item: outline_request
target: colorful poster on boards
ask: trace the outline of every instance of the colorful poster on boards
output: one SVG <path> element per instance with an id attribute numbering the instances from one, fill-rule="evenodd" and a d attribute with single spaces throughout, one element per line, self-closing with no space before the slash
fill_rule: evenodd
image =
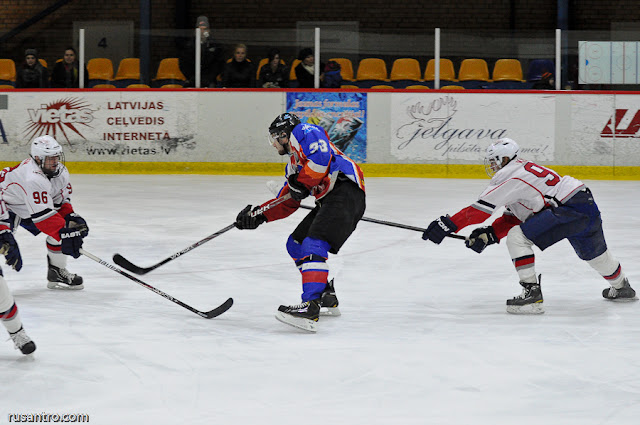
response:
<path id="1" fill-rule="evenodd" d="M 554 157 L 555 100 L 553 96 L 520 94 L 495 94 L 488 96 L 469 94 L 421 93 L 393 95 L 391 99 L 391 156 L 403 160 L 448 161 L 452 160 L 481 161 L 488 146 L 500 138 L 507 137 L 514 139 L 520 145 L 521 153 L 531 160 L 544 161 L 551 161 Z"/>
<path id="2" fill-rule="evenodd" d="M 302 121 L 322 126 L 328 133 L 331 141 L 334 145 L 353 160 L 362 163 L 366 162 L 367 144 L 367 93 L 347 92 L 343 93 L 335 92 L 288 92 L 287 97 L 287 111 L 296 114 Z"/>
<path id="3" fill-rule="evenodd" d="M 29 151 L 30 144 L 33 138 L 46 134 L 54 137 L 63 147 L 67 160 L 80 161 L 112 161 L 116 160 L 151 161 L 168 161 L 198 157 L 198 149 L 193 139 L 196 131 L 197 109 L 192 95 L 180 96 L 169 96 L 163 93 L 145 92 L 128 93 L 123 91 L 110 93 L 96 92 L 89 95 L 79 92 L 55 92 L 20 93 L 11 96 L 8 108 L 0 111 L 0 148 L 5 159 L 22 159 Z"/>

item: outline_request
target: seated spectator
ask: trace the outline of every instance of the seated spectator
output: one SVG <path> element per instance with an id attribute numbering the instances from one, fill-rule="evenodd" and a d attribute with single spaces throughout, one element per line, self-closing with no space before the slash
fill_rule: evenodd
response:
<path id="1" fill-rule="evenodd" d="M 77 58 L 76 50 L 72 47 L 67 47 L 64 52 L 64 56 L 62 61 L 56 62 L 51 73 L 51 86 L 54 88 L 79 88 L 79 65 Z M 88 72 L 85 66 L 84 75 L 85 85 L 88 81 Z"/>
<path id="2" fill-rule="evenodd" d="M 269 50 L 267 57 L 268 57 L 268 63 L 263 66 L 260 71 L 259 82 L 259 87 L 268 88 L 287 88 L 289 84 L 289 73 L 287 67 L 281 63 L 280 51 L 274 48 Z"/>
<path id="3" fill-rule="evenodd" d="M 216 87 L 217 83 L 217 77 L 222 73 L 224 65 L 224 52 L 222 47 L 214 41 L 212 36 L 208 18 L 205 16 L 199 16 L 196 22 L 196 27 L 200 29 L 200 36 L 201 61 L 200 65 L 201 81 L 200 87 Z M 179 60 L 181 70 L 187 79 L 185 86 L 190 87 L 195 87 L 195 37 L 191 37 L 182 50 Z"/>
<path id="4" fill-rule="evenodd" d="M 37 49 L 26 49 L 25 54 L 25 62 L 17 69 L 16 84 L 16 88 L 49 88 L 49 71 L 39 63 L 37 56 Z"/>
<path id="5" fill-rule="evenodd" d="M 555 90 L 553 74 L 545 70 L 542 74 L 541 79 L 537 81 L 533 84 L 533 89 L 548 90 Z"/>
<path id="6" fill-rule="evenodd" d="M 231 61 L 225 64 L 222 79 L 222 87 L 231 88 L 253 88 L 256 86 L 255 75 L 255 68 L 251 62 L 247 60 L 247 49 L 245 44 L 237 44 L 234 49 L 234 53 Z"/>
<path id="7" fill-rule="evenodd" d="M 310 48 L 305 48 L 300 51 L 298 58 L 301 61 L 295 69 L 295 74 L 300 88 L 315 88 L 314 81 L 315 59 L 313 50 Z M 320 71 L 320 85 L 322 88 L 322 82 L 324 74 Z M 320 70 L 322 70 L 324 69 L 324 65 L 320 63 Z"/>

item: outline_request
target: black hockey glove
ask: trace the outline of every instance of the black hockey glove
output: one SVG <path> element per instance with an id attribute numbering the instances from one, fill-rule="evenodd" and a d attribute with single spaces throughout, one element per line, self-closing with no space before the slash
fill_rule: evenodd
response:
<path id="1" fill-rule="evenodd" d="M 252 211 L 251 205 L 247 205 L 237 216 L 235 224 L 236 228 L 241 230 L 246 229 L 256 229 L 260 225 L 267 221 L 266 217 L 262 214 L 259 214 L 254 217 L 251 216 L 254 211 L 260 209 L 260 206 L 256 206 Z"/>
<path id="2" fill-rule="evenodd" d="M 298 174 L 291 174 L 288 179 L 289 191 L 291 195 L 291 198 L 297 201 L 300 201 L 309 196 L 310 192 L 308 188 L 303 184 L 298 181 Z"/>
<path id="3" fill-rule="evenodd" d="M 70 228 L 61 228 L 59 232 L 61 239 L 61 250 L 63 254 L 73 256 L 71 257 L 77 258 L 81 255 L 79 251 L 82 246 L 83 242 L 83 238 L 82 234 L 83 230 L 80 228 Z"/>
<path id="4" fill-rule="evenodd" d="M 87 224 L 85 220 L 75 212 L 71 212 L 65 218 L 67 228 L 76 228 L 81 231 L 83 238 L 88 236 L 89 229 Z"/>
<path id="5" fill-rule="evenodd" d="M 453 222 L 448 215 L 447 216 L 443 216 L 431 222 L 423 234 L 422 237 L 423 240 L 430 240 L 436 244 L 440 244 L 445 237 L 449 234 L 455 232 L 458 228 Z"/>
<path id="6" fill-rule="evenodd" d="M 0 255 L 4 255 L 6 260 L 6 264 L 7 264 L 17 271 L 20 271 L 22 267 L 22 260 L 20 251 L 17 243 L 14 238 L 13 234 L 10 230 L 7 229 L 0 231 Z"/>
<path id="7" fill-rule="evenodd" d="M 487 246 L 492 244 L 499 243 L 499 239 L 498 239 L 492 226 L 488 226 L 475 229 L 469 236 L 465 243 L 466 247 L 469 248 L 478 253 L 481 253 Z"/>

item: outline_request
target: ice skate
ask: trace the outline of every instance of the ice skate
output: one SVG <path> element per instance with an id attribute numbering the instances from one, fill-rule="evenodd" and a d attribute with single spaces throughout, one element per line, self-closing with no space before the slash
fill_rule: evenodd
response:
<path id="1" fill-rule="evenodd" d="M 22 327 L 15 333 L 9 333 L 10 336 L 14 343 L 16 349 L 19 349 L 22 353 L 26 355 L 30 354 L 34 352 L 36 348 L 35 344 L 26 333 Z"/>
<path id="2" fill-rule="evenodd" d="M 637 300 L 635 289 L 631 288 L 627 278 L 625 278 L 623 282 L 623 286 L 620 288 L 615 288 L 612 286 L 603 290 L 602 294 L 605 299 L 613 301 L 621 302 L 632 301 Z"/>
<path id="3" fill-rule="evenodd" d="M 327 316 L 340 316 L 341 313 L 338 307 L 339 303 L 335 292 L 333 280 L 332 278 L 327 284 L 322 294 L 321 293 L 320 304 L 321 306 L 320 315 Z"/>
<path id="4" fill-rule="evenodd" d="M 284 323 L 309 332 L 316 332 L 316 322 L 318 321 L 320 310 L 320 299 L 317 299 L 305 302 L 298 305 L 288 306 L 281 305 L 276 314 L 276 319 Z"/>
<path id="5" fill-rule="evenodd" d="M 48 271 L 47 276 L 48 282 L 47 287 L 50 289 L 77 290 L 84 289 L 82 277 L 69 272 L 66 268 L 60 268 L 52 265 L 48 258 Z"/>
<path id="6" fill-rule="evenodd" d="M 541 276 L 538 276 L 538 283 L 519 282 L 523 289 L 522 293 L 518 296 L 506 301 L 507 307 L 507 312 L 513 314 L 540 314 L 544 313 L 543 301 L 543 297 L 540 284 Z"/>

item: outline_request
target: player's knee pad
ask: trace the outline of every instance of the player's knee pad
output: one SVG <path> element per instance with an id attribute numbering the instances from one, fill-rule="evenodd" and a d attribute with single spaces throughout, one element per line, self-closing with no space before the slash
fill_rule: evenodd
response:
<path id="1" fill-rule="evenodd" d="M 303 240 L 302 245 L 302 251 L 304 258 L 313 254 L 321 257 L 328 258 L 328 252 L 331 247 L 329 243 L 323 240 L 316 239 L 308 237 Z"/>
<path id="2" fill-rule="evenodd" d="M 11 309 L 14 304 L 14 299 L 12 295 L 4 278 L 0 276 L 0 314 L 6 312 Z"/>
<path id="3" fill-rule="evenodd" d="M 511 228 L 507 235 L 507 240 L 506 244 L 512 259 L 518 258 L 534 254 L 533 253 L 533 242 L 526 237 L 519 226 L 515 226 Z"/>
<path id="4" fill-rule="evenodd" d="M 297 262 L 303 258 L 304 256 L 302 245 L 298 242 L 294 240 L 292 235 L 290 235 L 286 243 L 286 247 L 287 251 L 293 260 Z"/>

